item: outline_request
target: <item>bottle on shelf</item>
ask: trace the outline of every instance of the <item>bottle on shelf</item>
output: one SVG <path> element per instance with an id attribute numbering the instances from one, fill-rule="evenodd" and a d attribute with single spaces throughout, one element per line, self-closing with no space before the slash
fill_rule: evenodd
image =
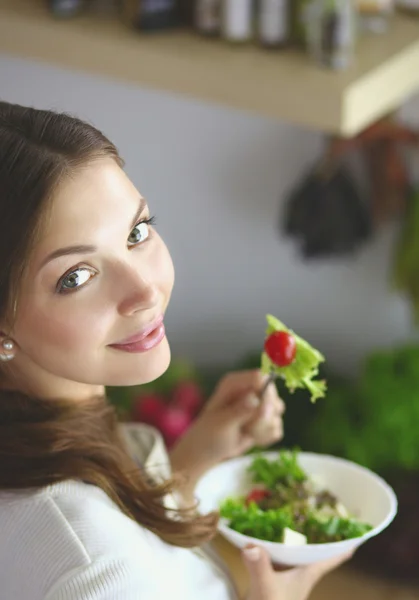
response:
<path id="1" fill-rule="evenodd" d="M 178 8 L 176 0 L 120 0 L 120 9 L 123 20 L 128 24 L 144 31 L 155 31 L 167 29 L 175 27 L 179 24 L 179 20 Z"/>
<path id="2" fill-rule="evenodd" d="M 50 11 L 54 16 L 63 17 L 72 17 L 77 15 L 84 9 L 85 5 L 85 0 L 48 0 L 48 6 Z"/>
<path id="3" fill-rule="evenodd" d="M 179 21 L 181 25 L 188 27 L 193 28 L 195 24 L 195 0 L 178 0 L 178 5 Z"/>
<path id="4" fill-rule="evenodd" d="M 211 37 L 219 35 L 221 26 L 221 0 L 195 0 L 194 20 L 195 28 L 200 34 Z"/>
<path id="5" fill-rule="evenodd" d="M 99 16 L 110 17 L 116 17 L 118 16 L 120 0 L 85 0 L 88 6 L 89 11 Z"/>
<path id="6" fill-rule="evenodd" d="M 400 10 L 407 13 L 415 16 L 419 16 L 419 0 L 396 0 L 396 7 Z"/>
<path id="7" fill-rule="evenodd" d="M 304 46 L 306 43 L 306 16 L 307 10 L 312 1 L 313 0 L 290 0 L 290 38 L 293 44 L 300 47 Z"/>
<path id="8" fill-rule="evenodd" d="M 327 68 L 338 70 L 347 69 L 353 64 L 357 37 L 357 15 L 353 0 L 313 0 L 308 9 L 306 16 L 306 31 L 308 50 L 312 58 L 318 64 Z"/>
<path id="9" fill-rule="evenodd" d="M 360 25 L 360 29 L 368 32 L 379 33 L 385 33 L 388 29 L 390 18 L 394 11 L 394 0 L 356 0 L 355 4 L 358 14 L 358 18 Z"/>
<path id="10" fill-rule="evenodd" d="M 223 0 L 222 5 L 222 34 L 224 39 L 233 43 L 244 43 L 250 41 L 253 37 L 253 4 L 252 0 Z"/>
<path id="11" fill-rule="evenodd" d="M 258 35 L 260 43 L 267 48 L 283 47 L 288 43 L 290 38 L 291 18 L 290 10 L 292 0 L 259 0 L 258 7 Z"/>

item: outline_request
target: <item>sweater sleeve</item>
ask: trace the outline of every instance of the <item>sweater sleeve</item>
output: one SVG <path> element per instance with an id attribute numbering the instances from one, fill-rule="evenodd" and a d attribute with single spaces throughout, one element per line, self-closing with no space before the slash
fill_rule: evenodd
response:
<path id="1" fill-rule="evenodd" d="M 99 560 L 68 574 L 56 583 L 43 600 L 154 600 L 158 599 L 157 590 L 146 589 L 138 572 L 138 566 L 135 570 L 128 560 L 122 558 L 110 560 Z"/>

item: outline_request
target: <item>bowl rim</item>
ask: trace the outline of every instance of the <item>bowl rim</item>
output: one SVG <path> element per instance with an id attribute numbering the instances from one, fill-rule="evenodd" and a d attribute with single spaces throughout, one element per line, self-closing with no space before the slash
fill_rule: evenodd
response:
<path id="1" fill-rule="evenodd" d="M 267 547 L 280 547 L 288 549 L 313 549 L 318 548 L 331 549 L 338 548 L 341 544 L 356 543 L 359 545 L 363 542 L 377 535 L 390 525 L 397 513 L 398 509 L 398 499 L 393 489 L 385 480 L 385 479 L 370 469 L 351 460 L 341 457 L 328 454 L 304 451 L 298 451 L 299 456 L 325 459 L 342 464 L 357 471 L 362 471 L 378 484 L 385 493 L 390 503 L 390 510 L 386 517 L 375 527 L 361 536 L 335 542 L 330 542 L 318 544 L 305 544 L 301 546 L 294 546 L 280 542 L 273 542 L 246 535 L 236 531 L 225 524 L 224 519 L 220 518 L 218 525 L 219 530 L 227 529 L 244 540 L 251 539 L 267 545 Z M 209 470 L 199 481 L 196 489 L 199 490 L 199 483 L 203 481 L 212 472 L 229 464 L 237 464 L 250 462 L 255 454 L 253 453 L 227 460 Z M 279 450 L 267 450 L 256 453 L 260 455 L 273 457 L 279 454 Z"/>

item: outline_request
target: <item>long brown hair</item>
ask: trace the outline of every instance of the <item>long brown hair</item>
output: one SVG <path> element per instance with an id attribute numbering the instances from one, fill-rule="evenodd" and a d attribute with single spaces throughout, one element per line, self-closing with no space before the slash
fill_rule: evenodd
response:
<path id="1" fill-rule="evenodd" d="M 3 366 L 0 375 L 0 489 L 9 490 L 41 487 L 69 479 L 76 479 L 101 487 L 126 514 L 170 544 L 193 548 L 214 536 L 217 520 L 216 514 L 198 515 L 194 507 L 171 512 L 164 505 L 164 497 L 175 489 L 179 481 L 174 479 L 162 485 L 153 483 L 148 475 L 140 469 L 126 451 L 118 434 L 118 423 L 115 410 L 105 398 L 96 397 L 84 402 L 58 399 L 48 400 L 31 396 L 8 386 L 6 371 Z M 96 128 L 72 116 L 0 102 L 0 320 L 12 328 L 19 301 L 19 283 L 25 275 L 27 257 L 41 234 L 56 187 L 78 169 L 96 159 L 110 157 L 123 166 L 116 147 Z"/>

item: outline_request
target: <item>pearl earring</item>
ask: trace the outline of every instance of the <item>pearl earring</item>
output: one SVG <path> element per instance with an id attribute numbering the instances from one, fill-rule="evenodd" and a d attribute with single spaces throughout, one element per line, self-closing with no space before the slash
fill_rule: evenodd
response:
<path id="1" fill-rule="evenodd" d="M 6 362 L 12 360 L 15 356 L 13 351 L 14 351 L 15 346 L 13 341 L 9 339 L 5 339 L 2 344 L 2 349 L 6 352 L 4 353 L 0 353 L 0 361 Z"/>

